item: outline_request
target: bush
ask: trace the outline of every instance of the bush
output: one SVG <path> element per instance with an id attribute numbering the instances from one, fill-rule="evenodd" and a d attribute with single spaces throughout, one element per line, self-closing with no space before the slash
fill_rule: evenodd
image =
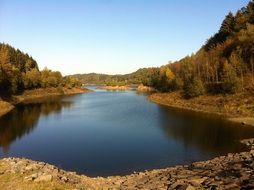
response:
<path id="1" fill-rule="evenodd" d="M 186 98 L 191 98 L 199 96 L 204 94 L 205 93 L 205 89 L 202 81 L 199 77 L 193 77 L 190 81 L 186 81 L 184 85 L 184 94 Z"/>
<path id="2" fill-rule="evenodd" d="M 241 81 L 240 80 L 237 76 L 234 76 L 230 78 L 226 78 L 226 80 L 224 81 L 222 85 L 222 90 L 223 88 L 224 93 L 228 93 L 233 94 L 239 91 L 241 85 Z"/>
<path id="3" fill-rule="evenodd" d="M 181 78 L 177 75 L 176 75 L 172 82 L 172 90 L 179 90 L 183 88 L 184 84 L 182 78 Z"/>
<path id="4" fill-rule="evenodd" d="M 23 77 L 23 81 L 25 89 L 29 89 L 36 88 L 40 87 L 41 79 L 41 75 L 39 71 L 35 68 L 34 69 L 30 69 L 32 70 L 26 72 Z"/>

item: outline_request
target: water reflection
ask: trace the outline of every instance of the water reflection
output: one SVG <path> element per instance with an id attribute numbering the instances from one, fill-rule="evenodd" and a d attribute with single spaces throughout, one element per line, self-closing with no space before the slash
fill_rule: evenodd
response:
<path id="1" fill-rule="evenodd" d="M 61 168 L 92 176 L 101 176 L 129 174 L 135 171 L 140 171 L 148 169 L 160 168 L 182 164 L 188 164 L 194 161 L 209 159 L 230 152 L 235 152 L 244 150 L 238 139 L 254 137 L 254 128 L 229 123 L 217 117 L 184 111 L 177 109 L 172 109 L 149 102 L 144 94 L 132 91 L 118 92 L 110 92 L 103 90 L 96 90 L 91 93 L 87 93 L 71 97 L 48 99 L 29 103 L 28 105 L 20 105 L 11 113 L 0 119 L 0 146 L 4 150 L 0 150 L 0 157 L 10 156 L 21 157 L 48 162 Z"/>
<path id="2" fill-rule="evenodd" d="M 62 108 L 70 108 L 74 104 L 70 101 L 62 101 L 62 97 L 50 97 L 48 98 L 38 99 L 34 101 L 28 101 L 23 104 L 18 105 L 15 109 L 8 114 L 4 116 L 0 119 L 0 146 L 3 150 L 3 152 L 7 153 L 12 142 L 31 132 L 37 125 L 38 121 L 41 116 L 47 117 L 51 114 L 57 114 L 61 112 Z"/>
<path id="3" fill-rule="evenodd" d="M 254 128 L 249 126 L 243 126 L 227 121 L 220 117 L 213 115 L 200 113 L 162 106 L 161 105 L 160 113 L 161 111 L 162 128 L 166 136 L 170 139 L 174 138 L 174 139 L 182 142 L 186 148 L 193 147 L 198 147 L 203 154 L 207 154 L 212 152 L 220 155 L 229 152 L 237 152 L 247 149 L 244 145 L 240 143 L 240 139 L 252 138 L 254 135 Z"/>

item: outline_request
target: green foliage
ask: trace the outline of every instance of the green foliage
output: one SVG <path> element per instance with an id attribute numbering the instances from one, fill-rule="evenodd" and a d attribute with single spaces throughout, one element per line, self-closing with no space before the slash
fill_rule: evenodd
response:
<path id="1" fill-rule="evenodd" d="M 184 86 L 184 94 L 186 98 L 191 98 L 199 96 L 204 94 L 205 93 L 205 89 L 202 81 L 199 77 L 193 77 L 191 80 L 187 81 L 185 81 Z"/>

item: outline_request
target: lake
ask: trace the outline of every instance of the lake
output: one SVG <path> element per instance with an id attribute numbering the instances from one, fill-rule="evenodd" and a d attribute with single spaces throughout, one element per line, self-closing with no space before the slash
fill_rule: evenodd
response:
<path id="1" fill-rule="evenodd" d="M 71 96 L 49 98 L 32 103 L 19 105 L 11 112 L 0 119 L 0 157 L 22 157 L 47 162 L 66 170 L 76 171 L 78 173 L 93 176 L 123 175 L 138 171 L 179 165 L 208 159 L 231 152 L 238 152 L 246 149 L 239 141 L 241 139 L 254 137 L 254 128 L 231 123 L 215 116 L 176 109 L 158 105 L 147 100 L 147 96 L 134 91 L 118 92 L 113 92 L 102 90 L 96 90 L 93 92 Z"/>

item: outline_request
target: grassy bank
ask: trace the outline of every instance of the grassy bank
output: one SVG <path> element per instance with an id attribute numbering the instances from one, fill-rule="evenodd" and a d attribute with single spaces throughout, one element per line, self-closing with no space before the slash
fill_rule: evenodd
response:
<path id="1" fill-rule="evenodd" d="M 231 95 L 206 95 L 190 99 L 186 99 L 182 96 L 181 92 L 173 92 L 171 93 L 158 93 L 152 94 L 149 98 L 151 101 L 162 105 L 184 109 L 200 112 L 211 113 L 227 117 L 229 119 L 235 122 L 246 123 L 244 124 L 254 125 L 254 99 L 252 94 L 246 93 L 242 93 Z"/>
<path id="2" fill-rule="evenodd" d="M 4 100 L 0 99 L 0 117 L 6 114 L 13 109 L 14 109 L 15 105 L 19 103 L 42 98 L 51 96 L 70 95 L 83 93 L 91 91 L 85 88 L 70 88 L 72 89 L 64 88 L 40 88 L 42 89 L 27 90 L 23 93 L 19 95 L 13 96 L 9 98 Z"/>

